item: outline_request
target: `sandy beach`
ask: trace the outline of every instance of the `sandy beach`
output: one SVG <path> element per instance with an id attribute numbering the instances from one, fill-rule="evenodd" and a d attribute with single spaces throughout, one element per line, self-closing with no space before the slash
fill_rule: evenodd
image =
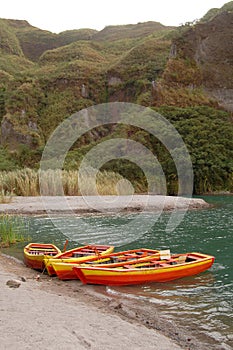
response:
<path id="1" fill-rule="evenodd" d="M 39 349 L 46 348 L 63 350 L 64 349 L 135 349 L 172 349 L 177 350 L 182 348 L 161 333 L 127 317 L 121 316 L 117 310 L 120 306 L 120 301 L 114 301 L 108 297 L 98 299 L 94 293 L 90 294 L 91 289 L 81 285 L 79 281 L 72 281 L 65 283 L 54 278 L 43 275 L 37 280 L 37 273 L 6 257 L 0 256 L 1 267 L 0 272 L 0 281 L 1 285 L 0 294 L 1 307 L 0 312 L 1 338 L 0 349 L 31 349 L 35 347 Z M 10 288 L 6 283 L 10 280 L 15 279 L 20 281 L 23 276 L 26 281 L 21 281 L 21 285 L 17 288 Z"/>
<path id="2" fill-rule="evenodd" d="M 204 346 L 201 341 L 196 339 L 195 335 L 163 318 L 161 314 L 156 311 L 156 306 L 143 302 L 136 302 L 132 300 L 103 293 L 103 287 L 98 287 L 82 285 L 80 281 L 60 281 L 55 277 L 51 278 L 47 275 L 39 273 L 26 267 L 16 259 L 7 257 L 0 254 L 0 306 L 1 349 L 23 350 L 36 348 L 41 349 L 45 348 L 62 350 L 67 349 L 89 349 L 98 350 L 103 349 L 114 350 L 123 349 L 173 350 L 203 350 L 209 348 Z M 19 288 L 11 288 L 6 284 L 10 280 L 16 280 L 20 282 Z"/>

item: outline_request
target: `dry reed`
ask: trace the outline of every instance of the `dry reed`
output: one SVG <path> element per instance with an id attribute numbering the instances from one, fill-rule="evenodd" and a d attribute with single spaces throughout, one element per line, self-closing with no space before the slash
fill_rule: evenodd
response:
<path id="1" fill-rule="evenodd" d="M 82 188 L 82 194 L 95 195 L 97 190 L 99 195 L 114 195 L 118 194 L 118 189 L 117 184 L 123 179 L 122 176 L 117 173 L 104 171 L 102 172 L 97 172 L 93 187 L 93 182 L 92 180 L 94 175 L 93 170 L 89 170 L 82 174 L 78 174 L 78 171 L 73 170 L 66 171 L 68 170 L 45 170 L 42 177 L 45 179 L 43 187 L 43 195 L 62 195 L 64 190 L 64 195 L 73 196 L 81 195 L 79 183 L 81 180 Z M 9 171 L 10 172 L 4 171 L 0 172 L 0 200 L 4 201 L 7 197 L 9 198 L 13 196 L 40 196 L 40 183 L 39 178 L 40 170 L 26 168 L 21 170 Z M 60 183 L 62 183 L 62 190 L 61 188 Z"/>

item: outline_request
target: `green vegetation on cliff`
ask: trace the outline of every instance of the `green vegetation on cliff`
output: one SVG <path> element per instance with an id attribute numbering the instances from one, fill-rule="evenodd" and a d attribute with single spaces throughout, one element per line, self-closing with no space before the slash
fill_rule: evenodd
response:
<path id="1" fill-rule="evenodd" d="M 205 15 L 205 16 L 202 17 L 200 21 L 203 22 L 207 22 L 211 20 L 217 15 L 222 13 L 223 12 L 233 11 L 233 1 L 231 1 L 222 6 L 222 8 L 213 8 L 208 11 Z"/>
<path id="2" fill-rule="evenodd" d="M 1 127 L 0 170 L 10 170 L 22 167 L 38 168 L 43 148 L 50 135 L 59 124 L 74 113 L 90 106 L 102 103 L 118 101 L 135 103 L 155 109 L 173 123 L 183 138 L 191 155 L 195 175 L 194 192 L 199 193 L 222 190 L 232 190 L 233 185 L 232 144 L 233 134 L 231 114 L 223 109 L 233 111 L 232 88 L 232 54 L 233 50 L 231 37 L 233 1 L 218 9 L 212 9 L 198 22 L 177 28 L 166 27 L 156 22 L 149 22 L 123 26 L 109 26 L 99 32 L 89 29 L 82 29 L 67 31 L 57 34 L 33 27 L 26 21 L 0 19 L 0 119 Z M 127 129 L 114 126 L 108 126 L 93 131 L 85 135 L 73 145 L 67 156 L 64 167 L 68 170 L 76 170 L 86 152 L 103 140 L 115 137 L 128 137 Z M 158 157 L 167 178 L 168 192 L 174 195 L 177 191 L 177 175 L 174 163 L 164 146 L 141 130 L 134 129 L 130 131 L 131 138 L 145 145 Z M 144 175 L 140 169 L 132 163 L 125 161 L 112 161 L 104 166 L 103 170 L 116 171 L 131 181 L 136 191 L 146 191 L 147 184 Z"/>
<path id="3" fill-rule="evenodd" d="M 0 38 L 1 38 L 0 42 L 0 46 L 1 54 L 4 53 L 20 56 L 23 56 L 23 54 L 19 41 L 16 36 L 14 32 L 5 20 L 0 19 Z"/>
<path id="4" fill-rule="evenodd" d="M 162 107 L 158 110 L 162 115 L 172 122 L 182 137 L 190 153 L 193 166 L 194 176 L 194 193 L 200 194 L 203 193 L 222 191 L 233 191 L 233 124 L 230 114 L 220 110 L 202 106 L 202 107 L 179 108 L 173 107 Z"/>

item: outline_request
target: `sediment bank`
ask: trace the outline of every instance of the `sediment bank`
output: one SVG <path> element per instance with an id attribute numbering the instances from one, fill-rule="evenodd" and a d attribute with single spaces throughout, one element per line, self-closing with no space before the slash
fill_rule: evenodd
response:
<path id="1" fill-rule="evenodd" d="M 160 211 L 203 209 L 211 206 L 203 200 L 204 199 L 153 195 L 136 195 L 132 196 L 90 196 L 86 197 L 80 196 L 68 196 L 54 197 L 50 196 L 42 197 L 13 197 L 11 203 L 0 204 L 0 213 L 17 214 L 24 214 L 33 215 L 51 213 L 72 213 L 79 214 L 103 212 L 106 213 L 122 212 L 126 211 L 130 212 L 141 211 Z"/>

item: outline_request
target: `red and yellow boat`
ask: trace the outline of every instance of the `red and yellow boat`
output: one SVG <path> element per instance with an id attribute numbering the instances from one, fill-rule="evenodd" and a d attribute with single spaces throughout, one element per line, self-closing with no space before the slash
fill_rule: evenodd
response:
<path id="1" fill-rule="evenodd" d="M 121 266 L 127 262 L 127 264 L 132 264 L 136 262 L 145 261 L 152 257 L 156 257 L 159 259 L 164 252 L 168 253 L 168 251 L 161 251 L 150 249 L 140 248 L 142 249 L 138 249 L 130 250 L 108 254 L 104 254 L 102 258 L 99 256 L 87 257 L 82 260 L 71 262 L 67 260 L 60 259 L 56 259 L 60 257 L 59 256 L 54 259 L 49 259 L 49 265 L 51 265 L 59 279 L 66 280 L 77 279 L 77 275 L 73 272 L 73 267 L 77 266 L 77 264 L 84 263 L 104 267 L 116 267 Z"/>
<path id="2" fill-rule="evenodd" d="M 54 257 L 45 256 L 44 259 L 44 264 L 46 268 L 49 275 L 51 276 L 56 275 L 56 273 L 53 267 L 54 262 L 55 263 L 60 263 L 62 262 L 67 264 L 74 263 L 78 264 L 92 258 L 100 258 L 104 255 L 112 253 L 114 249 L 114 246 L 106 245 L 87 245 L 79 247 L 69 250 L 68 250 L 59 254 Z M 75 275 L 73 273 L 72 268 L 71 271 L 75 279 Z"/>
<path id="3" fill-rule="evenodd" d="M 213 256 L 200 253 L 193 252 L 191 253 L 173 255 L 171 259 L 165 260 L 161 260 L 151 259 L 150 261 L 138 263 L 133 265 L 127 263 L 118 267 L 85 266 L 79 265 L 73 267 L 73 270 L 79 279 L 85 284 L 119 285 L 127 285 L 148 283 L 155 282 L 165 282 L 182 278 L 198 274 L 210 268 L 214 262 L 215 258 Z"/>
<path id="4" fill-rule="evenodd" d="M 48 259 L 56 256 L 56 255 L 61 253 L 61 251 L 59 248 L 52 244 L 32 243 L 30 243 L 24 247 L 24 261 L 26 265 L 27 266 L 34 269 L 39 270 L 43 270 L 45 266 L 44 263 L 44 258 Z"/>

